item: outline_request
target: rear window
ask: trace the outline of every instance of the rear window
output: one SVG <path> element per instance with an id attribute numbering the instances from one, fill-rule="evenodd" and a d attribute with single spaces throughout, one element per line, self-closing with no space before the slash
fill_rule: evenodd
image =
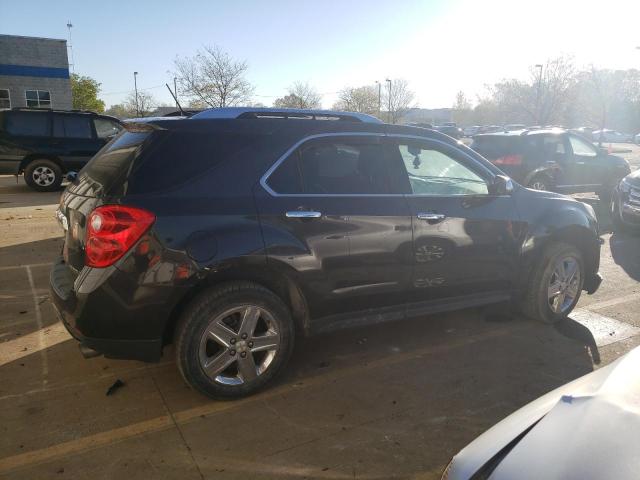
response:
<path id="1" fill-rule="evenodd" d="M 8 133 L 18 136 L 49 136 L 49 127 L 48 114 L 43 112 L 11 112 L 6 115 L 5 128 Z"/>
<path id="2" fill-rule="evenodd" d="M 167 190 L 177 187 L 193 178 L 201 175 L 224 161 L 245 158 L 253 152 L 257 136 L 227 132 L 219 133 L 157 130 L 152 132 L 124 132 L 109 143 L 85 166 L 81 173 L 78 184 L 69 189 L 75 193 L 81 195 L 120 194 L 116 189 L 124 186 L 126 181 L 126 193 L 133 194 L 153 193 Z"/>
<path id="3" fill-rule="evenodd" d="M 474 138 L 471 148 L 489 160 L 494 160 L 508 155 L 521 154 L 522 152 L 522 144 L 520 137 L 510 136 L 478 136 Z"/>

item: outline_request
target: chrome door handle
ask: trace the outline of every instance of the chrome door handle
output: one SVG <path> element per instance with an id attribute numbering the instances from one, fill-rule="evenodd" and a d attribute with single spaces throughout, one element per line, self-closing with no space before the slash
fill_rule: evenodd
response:
<path id="1" fill-rule="evenodd" d="M 421 220 L 425 220 L 429 222 L 434 222 L 443 220 L 446 218 L 445 215 L 436 213 L 419 213 L 418 215 L 417 213 L 417 218 Z"/>
<path id="2" fill-rule="evenodd" d="M 317 211 L 306 211 L 297 210 L 293 211 L 289 211 L 284 215 L 288 218 L 320 218 L 322 215 L 322 213 Z"/>

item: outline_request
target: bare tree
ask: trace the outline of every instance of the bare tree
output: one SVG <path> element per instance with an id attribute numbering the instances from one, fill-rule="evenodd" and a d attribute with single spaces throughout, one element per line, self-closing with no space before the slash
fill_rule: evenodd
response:
<path id="1" fill-rule="evenodd" d="M 392 79 L 391 82 L 387 82 L 387 87 L 385 90 L 382 103 L 388 110 L 388 121 L 393 124 L 397 123 L 414 104 L 414 94 L 409 88 L 408 82 L 404 79 Z"/>
<path id="2" fill-rule="evenodd" d="M 467 98 L 463 91 L 459 91 L 456 96 L 456 101 L 453 106 L 452 116 L 454 121 L 459 124 L 466 125 L 470 124 L 473 116 L 473 112 L 471 102 Z"/>
<path id="3" fill-rule="evenodd" d="M 337 101 L 332 108 L 339 110 L 371 114 L 378 114 L 380 105 L 379 104 L 378 89 L 374 86 L 363 86 L 354 88 L 350 87 L 345 88 L 339 92 Z"/>
<path id="4" fill-rule="evenodd" d="M 130 93 L 125 100 L 123 105 L 126 111 L 130 112 L 132 116 L 146 117 L 159 105 L 151 93 L 143 91 L 138 91 L 137 98 L 135 92 Z"/>
<path id="5" fill-rule="evenodd" d="M 289 108 L 312 109 L 316 109 L 321 107 L 321 95 L 310 85 L 306 82 L 297 82 L 290 86 L 286 96 L 279 98 L 274 101 L 274 107 L 279 108 Z"/>
<path id="6" fill-rule="evenodd" d="M 175 74 L 182 90 L 192 104 L 213 107 L 222 107 L 239 105 L 249 103 L 253 92 L 253 87 L 246 78 L 248 67 L 246 61 L 236 61 L 218 47 L 204 46 L 194 57 L 176 58 L 174 64 L 176 69 Z"/>

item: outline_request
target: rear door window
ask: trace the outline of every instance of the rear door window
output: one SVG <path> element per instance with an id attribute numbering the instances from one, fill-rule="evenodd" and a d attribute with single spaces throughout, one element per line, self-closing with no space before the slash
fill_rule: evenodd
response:
<path id="1" fill-rule="evenodd" d="M 305 193 L 318 195 L 385 194 L 390 192 L 386 150 L 378 138 L 351 138 L 338 137 L 334 138 L 307 142 L 290 155 L 269 178 L 268 184 L 276 193 L 285 194 Z"/>
<path id="2" fill-rule="evenodd" d="M 18 136 L 28 136 L 41 137 L 50 135 L 49 120 L 49 115 L 44 112 L 17 112 L 13 111 L 6 115 L 6 120 L 5 127 L 8 133 Z"/>
<path id="3" fill-rule="evenodd" d="M 85 116 L 69 115 L 53 115 L 53 133 L 54 137 L 63 138 L 76 138 L 89 139 L 93 137 L 90 121 L 89 117 Z"/>
<path id="4" fill-rule="evenodd" d="M 519 154 L 522 154 L 521 137 L 503 135 L 497 136 L 479 136 L 474 138 L 471 148 L 482 155 L 482 156 L 491 161 L 507 156 Z"/>

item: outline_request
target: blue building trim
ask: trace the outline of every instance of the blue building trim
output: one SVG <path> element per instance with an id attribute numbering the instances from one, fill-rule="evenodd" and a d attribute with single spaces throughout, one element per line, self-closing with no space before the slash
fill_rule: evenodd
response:
<path id="1" fill-rule="evenodd" d="M 9 76 L 25 76 L 45 78 L 56 78 L 69 79 L 69 69 L 67 68 L 45 67 L 31 66 L 4 64 L 0 64 L 0 75 Z"/>

